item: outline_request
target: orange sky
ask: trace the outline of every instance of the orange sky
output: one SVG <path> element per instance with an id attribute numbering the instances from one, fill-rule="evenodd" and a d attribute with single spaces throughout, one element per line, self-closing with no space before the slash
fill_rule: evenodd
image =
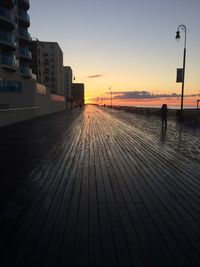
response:
<path id="1" fill-rule="evenodd" d="M 54 1 L 42 1 L 36 0 L 31 2 L 31 7 L 29 11 L 31 21 L 30 34 L 42 41 L 56 41 L 63 51 L 64 66 L 71 66 L 76 83 L 85 83 L 85 97 L 86 103 L 91 102 L 96 103 L 96 98 L 108 98 L 109 86 L 116 92 L 124 92 L 145 91 L 150 92 L 156 96 L 145 99 L 138 98 L 130 100 L 125 97 L 120 100 L 113 100 L 113 104 L 128 105 L 159 105 L 165 102 L 169 105 L 180 105 L 180 99 L 172 99 L 172 94 L 181 95 L 181 84 L 176 82 L 176 70 L 183 67 L 183 54 L 185 42 L 187 38 L 186 53 L 185 78 L 185 86 L 184 95 L 199 95 L 193 99 L 188 97 L 184 99 L 184 106 L 196 106 L 196 100 L 200 98 L 200 70 L 199 66 L 200 58 L 200 36 L 199 32 L 200 18 L 199 14 L 200 6 L 200 0 L 183 1 L 179 0 L 167 1 L 157 1 L 142 0 L 138 1 L 94 0 L 84 1 L 80 0 L 72 1 L 59 1 L 59 5 Z M 187 29 L 187 33 L 180 28 L 180 39 L 178 43 L 175 39 L 177 28 L 183 23 Z M 159 99 L 158 94 L 165 94 L 170 95 L 170 99 Z M 60 25 L 66 25 L 65 32 Z"/>
<path id="2" fill-rule="evenodd" d="M 180 97 L 173 97 L 169 98 L 165 98 L 147 99 L 112 99 L 112 105 L 131 106 L 160 106 L 164 103 L 165 103 L 170 107 L 178 108 L 180 107 L 181 99 Z M 197 105 L 197 100 L 200 99 L 200 97 L 196 96 L 192 97 L 184 97 L 184 107 L 194 107 L 194 109 Z M 111 105 L 111 100 L 110 98 L 106 99 L 102 97 L 98 97 L 100 98 L 92 99 L 88 99 L 88 102 L 86 99 L 86 103 L 94 103 L 102 105 L 104 104 L 109 105 Z"/>

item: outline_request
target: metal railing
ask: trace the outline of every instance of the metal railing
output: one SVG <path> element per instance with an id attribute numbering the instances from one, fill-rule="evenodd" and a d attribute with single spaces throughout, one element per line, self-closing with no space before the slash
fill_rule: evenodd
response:
<path id="1" fill-rule="evenodd" d="M 31 51 L 27 48 L 24 48 L 20 47 L 20 56 L 26 57 L 26 58 L 31 60 L 32 56 L 32 55 Z"/>
<path id="2" fill-rule="evenodd" d="M 30 67 L 24 66 L 20 66 L 21 75 L 22 74 L 28 76 L 28 77 L 32 77 L 32 69 L 28 68 Z"/>
<path id="3" fill-rule="evenodd" d="M 14 35 L 13 34 L 9 34 L 5 32 L 1 31 L 0 32 L 0 41 L 2 41 L 8 43 L 13 46 L 16 46 L 16 39 Z"/>
<path id="4" fill-rule="evenodd" d="M 19 36 L 25 38 L 30 41 L 31 41 L 31 37 L 29 32 L 28 31 L 23 29 L 19 29 Z"/>
<path id="5" fill-rule="evenodd" d="M 30 23 L 30 17 L 27 12 L 22 10 L 18 10 L 18 17 L 23 18 L 21 19 L 25 20 Z"/>
<path id="6" fill-rule="evenodd" d="M 13 57 L 8 56 L 4 55 L 0 55 L 0 63 L 1 65 L 5 65 L 15 67 L 17 68 L 18 66 L 19 65 L 17 60 Z"/>
<path id="7" fill-rule="evenodd" d="M 9 10 L 8 12 L 8 10 L 1 7 L 0 8 L 0 16 L 5 18 L 14 24 L 15 24 L 15 20 L 16 22 L 15 17 Z"/>

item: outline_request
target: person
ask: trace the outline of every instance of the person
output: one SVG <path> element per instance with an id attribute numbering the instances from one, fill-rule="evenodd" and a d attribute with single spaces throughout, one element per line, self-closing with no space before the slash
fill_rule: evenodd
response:
<path id="1" fill-rule="evenodd" d="M 167 119 L 168 111 L 167 104 L 163 104 L 161 110 L 162 124 L 162 131 L 165 126 L 165 130 L 167 127 Z"/>

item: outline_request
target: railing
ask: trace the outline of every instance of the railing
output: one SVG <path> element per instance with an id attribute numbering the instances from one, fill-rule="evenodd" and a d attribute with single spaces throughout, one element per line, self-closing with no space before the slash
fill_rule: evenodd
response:
<path id="1" fill-rule="evenodd" d="M 6 56 L 4 55 L 0 55 L 0 64 L 5 65 L 11 66 L 17 68 L 18 66 L 18 61 L 13 57 Z"/>
<path id="2" fill-rule="evenodd" d="M 18 16 L 24 20 L 30 23 L 30 16 L 27 14 L 28 13 L 22 10 L 18 10 Z"/>
<path id="3" fill-rule="evenodd" d="M 32 77 L 32 69 L 28 68 L 30 67 L 25 66 L 21 66 L 20 68 L 21 74 L 22 74 L 28 77 Z"/>
<path id="4" fill-rule="evenodd" d="M 8 43 L 13 46 L 16 46 L 16 39 L 14 35 L 6 33 L 2 31 L 0 31 L 0 41 L 2 41 Z"/>
<path id="5" fill-rule="evenodd" d="M 200 100 L 197 100 L 197 109 L 199 109 L 199 104 Z"/>
<path id="6" fill-rule="evenodd" d="M 1 7 L 0 8 L 0 16 L 5 18 L 11 22 L 11 23 L 15 24 L 15 16 L 9 11 Z"/>
<path id="7" fill-rule="evenodd" d="M 25 107 L 23 108 L 3 109 L 0 109 L 0 127 L 2 127 L 11 124 L 26 120 L 33 118 L 38 116 L 38 113 L 39 107 Z"/>
<path id="8" fill-rule="evenodd" d="M 15 1 L 17 0 L 2 0 L 4 1 L 1 0 L 0 3 L 1 1 L 1 6 L 3 6 L 9 9 L 13 8 L 15 4 Z"/>
<path id="9" fill-rule="evenodd" d="M 183 122 L 191 124 L 200 124 L 200 110 L 198 109 L 184 109 L 183 113 L 183 117 L 182 118 Z"/>
<path id="10" fill-rule="evenodd" d="M 19 36 L 25 38 L 30 41 L 31 41 L 31 37 L 29 32 L 28 31 L 23 29 L 19 29 Z"/>
<path id="11" fill-rule="evenodd" d="M 31 60 L 32 56 L 31 50 L 30 52 L 29 49 L 20 47 L 20 56 L 22 56 L 30 60 Z"/>
<path id="12" fill-rule="evenodd" d="M 25 3 L 29 8 L 30 3 L 29 0 L 19 0 L 19 4 L 21 1 L 21 3 Z"/>

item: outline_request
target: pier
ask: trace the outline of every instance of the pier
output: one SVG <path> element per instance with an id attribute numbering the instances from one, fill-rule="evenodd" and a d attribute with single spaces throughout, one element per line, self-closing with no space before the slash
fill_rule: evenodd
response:
<path id="1" fill-rule="evenodd" d="M 180 129 L 174 124 L 169 122 L 167 131 L 162 133 L 158 123 L 154 117 L 150 128 L 141 127 L 139 118 L 125 112 L 91 105 L 82 110 L 77 109 L 64 113 L 59 113 L 45 117 L 36 119 L 0 129 L 2 138 L 0 142 L 3 149 L 0 169 L 1 173 L 1 191 L 0 222 L 0 266 L 72 266 L 77 267 L 92 266 L 112 267 L 119 266 L 200 266 L 200 173 L 199 154 L 198 146 L 192 156 L 188 155 L 180 144 L 170 142 L 170 134 L 181 135 Z M 195 142 L 199 145 L 199 140 L 196 136 Z M 194 137 L 190 135 L 190 143 Z"/>

